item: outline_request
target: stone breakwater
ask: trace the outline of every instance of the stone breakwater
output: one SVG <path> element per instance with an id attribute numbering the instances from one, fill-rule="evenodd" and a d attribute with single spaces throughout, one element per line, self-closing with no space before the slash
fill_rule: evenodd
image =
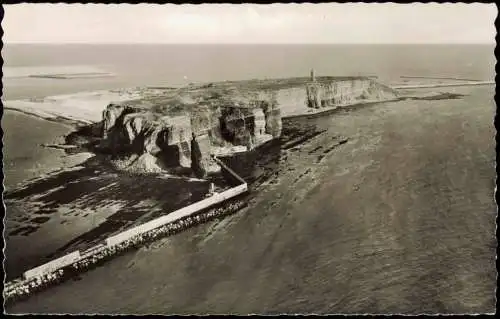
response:
<path id="1" fill-rule="evenodd" d="M 77 278 L 79 274 L 97 267 L 116 256 L 141 247 L 146 244 L 151 243 L 159 239 L 176 234 L 194 226 L 233 214 L 245 207 L 247 203 L 244 198 L 245 195 L 241 195 L 226 202 L 205 210 L 195 215 L 192 215 L 141 234 L 131 238 L 115 246 L 111 247 L 103 245 L 90 253 L 87 256 L 68 266 L 32 279 L 15 281 L 5 284 L 4 297 L 7 305 L 28 298 L 34 294 L 64 281 Z"/>
<path id="2" fill-rule="evenodd" d="M 197 178 L 205 178 L 208 174 L 219 171 L 220 167 L 214 163 L 211 155 L 228 154 L 238 151 L 249 151 L 271 140 L 280 138 L 282 131 L 282 118 L 293 115 L 306 114 L 314 110 L 322 109 L 326 110 L 354 104 L 394 100 L 398 97 L 394 90 L 367 77 L 319 77 L 314 79 L 304 78 L 297 78 L 274 80 L 260 80 L 216 83 L 159 91 L 153 94 L 149 93 L 140 98 L 117 103 L 110 103 L 102 113 L 102 121 L 94 129 L 94 133 L 101 138 L 99 147 L 116 156 L 133 156 L 146 167 L 170 171 L 181 169 L 189 169 Z"/>

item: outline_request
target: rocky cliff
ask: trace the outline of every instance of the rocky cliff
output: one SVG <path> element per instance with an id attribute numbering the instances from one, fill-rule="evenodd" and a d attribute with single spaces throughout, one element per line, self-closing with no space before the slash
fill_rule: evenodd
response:
<path id="1" fill-rule="evenodd" d="M 199 177 L 204 177 L 209 173 L 218 169 L 211 156 L 216 155 L 222 150 L 230 150 L 235 147 L 251 150 L 271 140 L 281 137 L 283 115 L 305 112 L 310 109 L 342 106 L 364 101 L 382 101 L 396 98 L 394 91 L 368 78 L 345 78 L 322 77 L 312 80 L 302 78 L 215 83 L 161 91 L 146 95 L 142 98 L 119 103 L 110 103 L 103 112 L 101 147 L 109 149 L 114 155 L 139 156 L 147 155 L 149 159 L 152 155 L 165 169 L 189 168 Z"/>
<path id="2" fill-rule="evenodd" d="M 108 149 L 115 155 L 127 156 L 148 154 L 156 157 L 164 167 L 175 169 L 179 167 L 191 168 L 197 177 L 204 177 L 209 173 L 219 169 L 211 157 L 216 148 L 223 149 L 235 146 L 244 146 L 249 151 L 281 134 L 281 118 L 279 110 L 274 109 L 268 101 L 255 100 L 233 92 L 220 93 L 193 89 L 189 95 L 182 92 L 174 97 L 163 96 L 148 98 L 148 100 L 128 101 L 120 104 L 110 103 L 103 112 L 101 147 Z"/>
<path id="3" fill-rule="evenodd" d="M 363 78 L 357 79 L 348 79 L 336 81 L 330 81 L 326 80 L 309 82 L 306 86 L 306 104 L 308 108 L 318 109 L 328 107 L 339 107 L 359 103 L 377 101 L 393 100 L 397 98 L 397 93 L 389 87 L 383 85 L 372 79 Z"/>

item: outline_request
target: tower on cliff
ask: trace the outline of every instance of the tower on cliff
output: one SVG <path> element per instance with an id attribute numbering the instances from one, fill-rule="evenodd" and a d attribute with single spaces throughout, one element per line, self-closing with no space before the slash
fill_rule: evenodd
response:
<path id="1" fill-rule="evenodd" d="M 315 73 L 314 69 L 311 69 L 310 74 L 311 79 L 310 79 L 313 83 L 315 80 Z"/>

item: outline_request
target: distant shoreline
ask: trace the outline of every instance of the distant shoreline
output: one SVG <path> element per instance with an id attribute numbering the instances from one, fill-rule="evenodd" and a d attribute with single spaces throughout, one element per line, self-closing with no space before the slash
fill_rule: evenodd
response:
<path id="1" fill-rule="evenodd" d="M 428 76 L 400 76 L 400 78 L 407 79 L 426 79 L 449 80 L 461 81 L 474 82 L 481 82 L 481 80 L 474 79 L 470 79 L 454 77 L 448 77 Z"/>
<path id="2" fill-rule="evenodd" d="M 99 73 L 95 72 L 97 73 L 80 73 L 58 74 L 36 75 L 30 75 L 27 77 L 32 78 L 39 78 L 58 79 L 70 79 L 91 78 L 112 77 L 116 76 L 114 74 L 108 73 Z M 25 78 L 23 77 L 17 77 L 18 79 L 21 78 Z"/>
<path id="3" fill-rule="evenodd" d="M 430 88 L 449 87 L 470 86 L 491 85 L 495 85 L 495 81 L 482 81 L 474 80 L 473 82 L 457 83 L 443 83 L 427 84 L 407 85 L 393 86 L 392 88 L 396 90 L 403 89 L 409 89 Z"/>
<path id="4" fill-rule="evenodd" d="M 45 79 L 73 79 L 92 78 L 115 77 L 115 75 L 111 73 L 69 73 L 65 74 L 47 74 L 35 75 L 37 74 L 32 75 L 8 76 L 5 77 L 5 79 L 26 79 L 30 78 Z"/>
<path id="5" fill-rule="evenodd" d="M 60 79 L 74 79 L 85 78 L 108 77 L 112 77 L 116 76 L 115 74 L 96 66 L 90 65 L 72 65 L 50 66 L 45 66 L 41 65 L 39 66 L 4 66 L 3 71 L 4 75 L 4 79 L 16 79 L 37 78 Z"/>

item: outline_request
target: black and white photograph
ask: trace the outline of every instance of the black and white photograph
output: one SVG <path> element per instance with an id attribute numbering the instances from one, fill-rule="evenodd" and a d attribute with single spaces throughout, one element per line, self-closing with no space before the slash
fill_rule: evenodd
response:
<path id="1" fill-rule="evenodd" d="M 402 315 L 495 314 L 497 275 L 496 133 L 495 64 L 497 6 L 493 3 L 358 3 L 124 4 L 13 3 L 2 5 L 2 152 L 4 223 L 4 314 L 217 315 Z"/>

